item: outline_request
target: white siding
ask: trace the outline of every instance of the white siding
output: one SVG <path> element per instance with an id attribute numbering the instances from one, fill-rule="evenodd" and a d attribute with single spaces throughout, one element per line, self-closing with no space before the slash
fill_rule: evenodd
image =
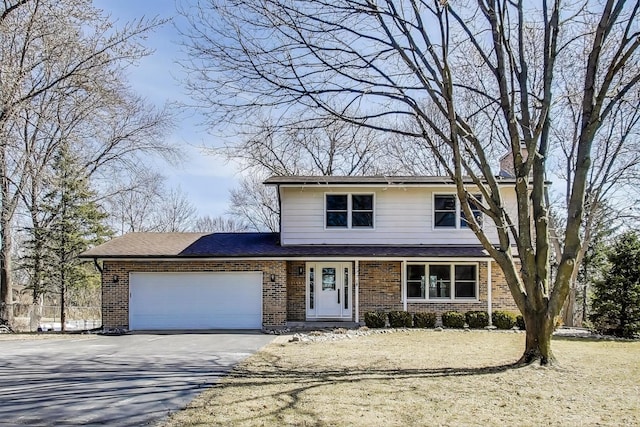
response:
<path id="1" fill-rule="evenodd" d="M 328 186 L 318 187 L 282 187 L 281 192 L 282 214 L 282 243 L 286 245 L 325 244 L 348 244 L 413 245 L 417 244 L 436 245 L 463 245 L 480 243 L 470 229 L 434 229 L 432 220 L 433 212 L 433 193 L 454 193 L 456 189 L 450 186 L 434 187 L 332 187 Z M 374 217 L 374 229 L 339 229 L 325 228 L 324 198 L 326 193 L 364 193 L 375 194 Z M 498 242 L 494 224 L 486 217 L 484 226 L 492 241 Z"/>

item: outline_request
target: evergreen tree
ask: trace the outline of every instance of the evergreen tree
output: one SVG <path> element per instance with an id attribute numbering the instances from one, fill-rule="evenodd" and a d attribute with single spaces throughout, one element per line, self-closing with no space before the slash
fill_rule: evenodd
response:
<path id="1" fill-rule="evenodd" d="M 101 211 L 94 201 L 95 194 L 91 191 L 89 184 L 68 144 L 62 144 L 56 156 L 53 167 L 53 174 L 50 184 L 50 191 L 45 195 L 42 206 L 43 212 L 51 218 L 48 227 L 41 235 L 44 239 L 46 264 L 45 269 L 48 273 L 45 281 L 48 286 L 60 295 L 61 317 L 62 330 L 64 331 L 66 316 L 65 308 L 68 289 L 81 286 L 87 282 L 90 271 L 85 262 L 76 257 L 91 246 L 101 243 L 110 233 L 103 223 L 107 215 Z"/>
<path id="2" fill-rule="evenodd" d="M 593 289 L 592 308 L 591 319 L 599 330 L 623 337 L 631 337 L 640 332 L 640 237 L 637 232 L 631 231 L 622 235 L 613 246 L 607 257 L 611 267 L 605 274 L 603 280 L 595 282 Z"/>

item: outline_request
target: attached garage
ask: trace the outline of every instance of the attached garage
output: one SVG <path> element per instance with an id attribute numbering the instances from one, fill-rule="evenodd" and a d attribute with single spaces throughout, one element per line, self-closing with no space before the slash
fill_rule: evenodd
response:
<path id="1" fill-rule="evenodd" d="M 129 276 L 129 330 L 223 329 L 260 329 L 262 325 L 262 272 L 131 272 Z"/>

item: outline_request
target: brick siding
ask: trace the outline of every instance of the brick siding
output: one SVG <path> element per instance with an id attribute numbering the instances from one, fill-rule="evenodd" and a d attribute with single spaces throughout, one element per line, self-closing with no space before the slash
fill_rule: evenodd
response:
<path id="1" fill-rule="evenodd" d="M 360 321 L 363 321 L 363 314 L 368 311 L 387 311 L 403 309 L 401 290 L 401 273 L 402 263 L 389 261 L 380 262 L 362 261 L 359 264 L 359 279 L 360 296 L 359 301 Z M 488 274 L 486 262 L 479 262 L 478 266 L 479 284 L 479 296 L 477 301 L 407 302 L 407 310 L 412 313 L 419 312 L 435 312 L 438 316 L 447 311 L 455 311 L 464 312 L 474 310 L 487 310 L 487 292 Z M 287 282 L 287 321 L 306 321 L 306 274 L 299 275 L 299 267 L 307 268 L 305 262 L 299 261 L 287 262 L 288 277 Z M 492 265 L 492 306 L 494 310 L 518 311 L 504 278 L 504 274 L 495 261 Z"/>
<path id="2" fill-rule="evenodd" d="M 172 261 L 150 260 L 148 261 L 105 261 L 103 265 L 102 283 L 103 301 L 103 324 L 105 328 L 128 328 L 129 316 L 129 272 L 208 272 L 263 271 L 263 328 L 283 328 L 287 321 L 306 321 L 306 263 L 302 261 L 226 261 L 222 262 L 194 260 L 190 261 Z M 395 261 L 360 261 L 359 266 L 359 304 L 360 322 L 367 311 L 387 311 L 403 309 L 401 290 L 401 273 L 402 263 Z M 408 302 L 407 309 L 410 313 L 421 312 L 435 312 L 440 316 L 443 312 L 452 310 L 462 312 L 487 309 L 487 262 L 479 262 L 479 301 L 431 302 Z M 495 261 L 492 265 L 492 310 L 518 311 L 504 279 L 504 275 Z M 275 275 L 275 282 L 270 281 L 271 274 Z M 113 281 L 114 276 L 118 276 L 118 282 Z M 350 301 L 354 301 L 353 293 Z"/>
<path id="3" fill-rule="evenodd" d="M 287 282 L 287 321 L 306 321 L 306 263 L 302 261 L 292 261 L 287 263 L 287 269 L 288 273 Z M 302 274 L 299 274 L 300 267 L 302 267 Z"/>
<path id="4" fill-rule="evenodd" d="M 116 328 L 129 328 L 129 273 L 134 272 L 228 272 L 263 271 L 263 293 L 262 297 L 263 311 L 262 316 L 263 327 L 268 328 L 282 327 L 286 324 L 287 308 L 287 270 L 285 261 L 231 261 L 223 262 L 195 260 L 191 261 L 169 261 L 151 260 L 147 261 L 103 261 L 102 285 L 103 327 L 107 329 Z M 271 283 L 270 278 L 271 274 L 275 275 L 275 281 Z M 115 275 L 119 279 L 114 282 Z"/>

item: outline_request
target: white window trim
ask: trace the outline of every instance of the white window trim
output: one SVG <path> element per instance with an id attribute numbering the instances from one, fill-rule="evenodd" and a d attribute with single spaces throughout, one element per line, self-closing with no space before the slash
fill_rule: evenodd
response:
<path id="1" fill-rule="evenodd" d="M 479 287 L 480 283 L 479 276 L 479 263 L 475 262 L 407 262 L 404 266 L 405 271 L 403 272 L 404 278 L 404 289 L 403 298 L 409 303 L 456 303 L 479 302 Z M 448 265 L 452 271 L 451 277 L 450 292 L 451 298 L 429 298 L 429 289 L 427 277 L 430 265 Z M 472 265 L 476 266 L 475 289 L 475 298 L 455 298 L 455 266 L 460 265 Z M 407 296 L 408 288 L 408 277 L 406 270 L 409 265 L 424 265 L 425 269 L 425 298 L 411 298 Z"/>
<path id="2" fill-rule="evenodd" d="M 369 231 L 376 229 L 376 192 L 325 192 L 323 196 L 323 217 L 324 229 L 333 231 L 336 230 Z M 352 227 L 352 215 L 353 211 L 352 206 L 352 195 L 367 195 L 372 196 L 372 211 L 373 227 Z M 343 195 L 347 196 L 347 227 L 333 227 L 327 225 L 327 195 Z"/>
<path id="3" fill-rule="evenodd" d="M 431 211 L 432 217 L 431 226 L 433 231 L 450 230 L 467 231 L 471 232 L 470 227 L 461 227 L 461 214 L 462 212 L 461 203 L 456 193 L 446 192 L 432 192 L 431 201 Z M 453 196 L 456 204 L 455 211 L 455 227 L 436 227 L 435 222 L 436 213 L 435 204 L 435 200 L 436 196 Z M 482 230 L 485 221 L 482 212 L 480 212 L 482 219 L 480 226 Z M 475 195 L 477 193 L 471 192 Z"/>

